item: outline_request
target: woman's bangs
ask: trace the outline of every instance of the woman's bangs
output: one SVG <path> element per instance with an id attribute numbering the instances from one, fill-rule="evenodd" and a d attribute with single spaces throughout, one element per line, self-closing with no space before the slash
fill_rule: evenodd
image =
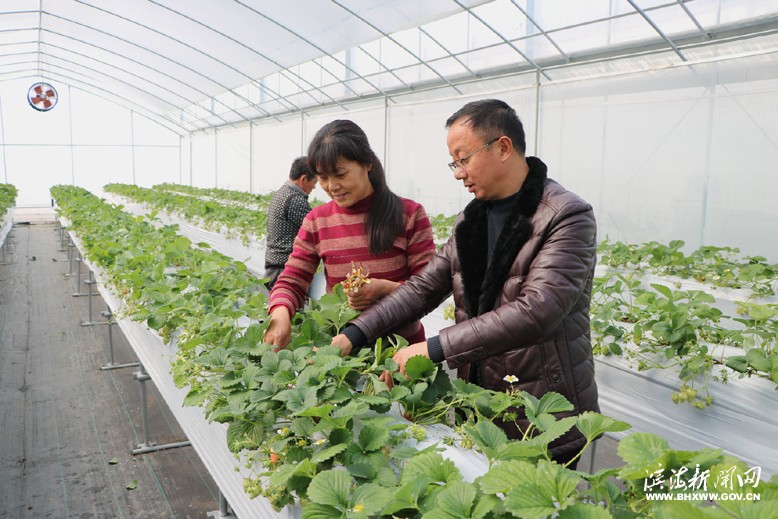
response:
<path id="1" fill-rule="evenodd" d="M 319 176 L 329 176 L 335 173 L 337 169 L 337 162 L 341 155 L 338 148 L 332 140 L 321 142 L 315 149 L 309 158 L 311 165 L 315 166 L 315 173 Z"/>

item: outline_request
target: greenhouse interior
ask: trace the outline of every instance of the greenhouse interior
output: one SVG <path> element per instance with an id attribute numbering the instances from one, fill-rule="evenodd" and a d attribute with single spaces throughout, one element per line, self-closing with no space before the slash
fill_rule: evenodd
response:
<path id="1" fill-rule="evenodd" d="M 217 518 L 778 518 L 778 278 L 778 0 L 156 0 L 4 0 L 0 5 L 0 385 L 2 420 L 0 496 L 1 517 Z"/>

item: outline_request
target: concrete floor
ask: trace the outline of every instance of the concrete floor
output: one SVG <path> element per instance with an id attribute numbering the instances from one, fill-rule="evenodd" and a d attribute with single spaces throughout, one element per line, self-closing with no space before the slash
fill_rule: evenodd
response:
<path id="1" fill-rule="evenodd" d="M 208 512 L 218 509 L 218 489 L 191 446 L 134 456 L 130 451 L 143 441 L 139 383 L 132 378 L 137 367 L 103 371 L 99 368 L 109 363 L 107 326 L 80 326 L 88 317 L 88 297 L 74 297 L 76 277 L 66 278 L 68 265 L 53 223 L 45 223 L 52 215 L 32 212 L 28 224 L 15 223 L 0 270 L 0 518 L 205 518 Z M 186 439 L 152 382 L 147 384 L 149 438 L 160 445 Z M 116 363 L 135 361 L 133 353 L 117 326 L 112 327 Z M 105 305 L 97 295 L 93 301 L 93 321 L 99 320 Z M 25 217 L 17 211 L 16 222 Z"/>

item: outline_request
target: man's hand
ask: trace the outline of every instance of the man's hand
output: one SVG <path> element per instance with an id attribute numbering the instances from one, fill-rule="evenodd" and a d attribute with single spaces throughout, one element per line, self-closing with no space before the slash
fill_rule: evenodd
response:
<path id="1" fill-rule="evenodd" d="M 270 316 L 271 321 L 269 326 L 265 332 L 263 340 L 267 343 L 277 347 L 273 351 L 278 351 L 285 348 L 291 342 L 291 319 L 287 307 L 279 306 L 273 310 Z"/>
<path id="2" fill-rule="evenodd" d="M 407 377 L 405 370 L 405 366 L 409 358 L 419 355 L 422 355 L 429 358 L 427 346 L 427 341 L 410 345 L 397 351 L 393 357 L 393 360 L 398 363 L 400 372 Z M 393 388 L 393 373 L 387 370 L 382 372 L 379 379 L 387 385 L 390 390 Z"/>
<path id="3" fill-rule="evenodd" d="M 400 372 L 404 375 L 406 375 L 405 366 L 408 360 L 412 357 L 419 355 L 421 355 L 429 358 L 427 343 L 426 341 L 410 345 L 397 351 L 393 357 L 393 360 L 398 363 Z"/>
<path id="4" fill-rule="evenodd" d="M 352 342 L 343 334 L 339 334 L 332 339 L 331 345 L 336 347 L 340 349 L 343 357 L 348 356 L 353 346 Z"/>
<path id="5" fill-rule="evenodd" d="M 391 293 L 394 289 L 398 287 L 399 283 L 387 280 L 371 278 L 370 282 L 359 287 L 355 294 L 350 290 L 346 292 L 348 300 L 349 306 L 355 310 L 362 311 L 366 309 L 378 300 Z"/>

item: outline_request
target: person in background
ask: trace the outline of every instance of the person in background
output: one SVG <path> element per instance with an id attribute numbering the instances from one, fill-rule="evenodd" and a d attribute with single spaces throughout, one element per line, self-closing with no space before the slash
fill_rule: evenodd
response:
<path id="1" fill-rule="evenodd" d="M 317 183 L 317 176 L 308 169 L 306 157 L 298 157 L 293 161 L 290 171 L 288 180 L 274 193 L 269 204 L 267 218 L 267 246 L 265 258 L 265 272 L 264 277 L 268 280 L 266 284 L 268 290 L 272 289 L 286 262 L 292 251 L 293 243 L 305 217 L 312 209 L 307 199 Z"/>
<path id="2" fill-rule="evenodd" d="M 354 266 L 369 274 L 370 281 L 355 292 L 347 291 L 350 306 L 357 310 L 363 310 L 393 292 L 406 280 L 423 269 L 436 250 L 430 223 L 423 207 L 414 201 L 398 197 L 387 186 L 383 166 L 369 144 L 366 134 L 357 124 L 348 120 L 335 120 L 321 128 L 310 143 L 307 154 L 309 167 L 318 176 L 319 184 L 332 201 L 315 208 L 306 216 L 295 240 L 292 252 L 270 295 L 269 310 L 271 319 L 264 341 L 283 349 L 291 340 L 291 318 L 304 303 L 310 283 L 321 259 L 324 265 L 327 292 L 346 279 Z M 424 329 L 418 320 L 409 320 L 398 333 L 413 343 L 425 339 Z"/>
<path id="3" fill-rule="evenodd" d="M 539 397 L 552 390 L 563 395 L 575 406 L 573 411 L 556 414 L 558 418 L 599 410 L 590 335 L 589 309 L 596 250 L 596 225 L 592 206 L 547 176 L 547 166 L 537 157 L 526 157 L 524 129 L 515 111 L 502 101 L 495 99 L 470 102 L 446 120 L 447 142 L 454 177 L 475 197 L 457 218 L 454 233 L 422 272 L 352 321 L 332 342 L 346 353 L 408 321 L 416 320 L 435 308 L 453 292 L 457 324 L 440 330 L 440 334 L 397 351 L 394 358 L 403 373 L 407 359 L 420 354 L 458 371 L 458 377 L 495 391 L 522 390 Z M 575 427 L 551 444 L 551 459 L 575 469 L 574 458 L 586 440 Z M 522 434 L 513 423 L 499 422 L 510 438 L 520 438 Z M 523 414 L 519 416 L 520 429 L 527 430 L 529 423 Z"/>

